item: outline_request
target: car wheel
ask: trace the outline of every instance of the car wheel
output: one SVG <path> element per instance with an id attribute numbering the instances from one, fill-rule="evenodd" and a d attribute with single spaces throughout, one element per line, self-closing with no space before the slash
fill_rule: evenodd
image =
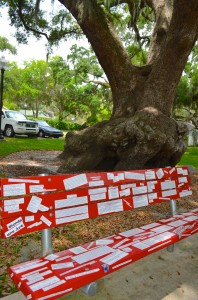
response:
<path id="1" fill-rule="evenodd" d="M 15 133 L 14 132 L 13 127 L 11 125 L 7 125 L 5 129 L 5 136 L 9 137 L 13 137 Z"/>
<path id="2" fill-rule="evenodd" d="M 38 136 L 42 138 L 46 137 L 45 136 L 45 134 L 43 130 L 39 130 Z"/>

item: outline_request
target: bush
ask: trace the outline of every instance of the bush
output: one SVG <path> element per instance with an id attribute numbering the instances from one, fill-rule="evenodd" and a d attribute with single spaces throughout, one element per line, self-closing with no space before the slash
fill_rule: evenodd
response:
<path id="1" fill-rule="evenodd" d="M 47 121 L 51 126 L 59 129 L 65 131 L 76 130 L 80 130 L 82 126 L 81 124 L 80 126 L 80 124 L 67 121 L 62 121 L 50 119 L 51 120 L 47 120 Z"/>
<path id="2" fill-rule="evenodd" d="M 67 131 L 78 130 L 82 129 L 82 125 L 80 125 L 80 124 L 67 121 L 60 121 L 56 119 L 39 118 L 36 119 L 41 120 L 45 120 L 50 126 L 54 127 L 63 131 Z M 37 120 L 35 119 L 34 119 L 35 121 Z"/>

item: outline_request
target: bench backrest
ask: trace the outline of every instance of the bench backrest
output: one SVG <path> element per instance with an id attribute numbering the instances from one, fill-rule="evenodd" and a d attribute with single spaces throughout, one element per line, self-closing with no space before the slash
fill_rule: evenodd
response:
<path id="1" fill-rule="evenodd" d="M 157 169 L 94 173 L 72 174 L 43 176 L 39 176 L 18 178 L 5 178 L 0 180 L 1 189 L 0 192 L 1 237 L 6 238 L 31 232 L 39 231 L 48 228 L 55 227 L 70 223 L 76 222 L 127 210 L 175 199 L 187 196 L 192 194 L 187 167 L 169 167 Z"/>

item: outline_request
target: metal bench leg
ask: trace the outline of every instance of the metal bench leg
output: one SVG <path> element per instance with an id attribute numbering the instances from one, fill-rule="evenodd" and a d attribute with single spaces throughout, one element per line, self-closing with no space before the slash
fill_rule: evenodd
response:
<path id="1" fill-rule="evenodd" d="M 50 227 L 49 229 L 45 229 L 41 231 L 41 239 L 42 251 L 42 255 L 45 256 L 51 254 L 52 254 L 53 250 L 52 249 L 52 230 Z M 42 173 L 44 174 L 39 174 L 39 176 L 48 176 L 48 174 Z"/>
<path id="2" fill-rule="evenodd" d="M 170 206 L 171 212 L 171 216 L 173 216 L 178 213 L 177 212 L 176 200 L 170 200 Z M 174 250 L 174 244 L 172 244 L 168 246 L 167 249 L 168 252 L 173 252 Z"/>
<path id="3" fill-rule="evenodd" d="M 97 290 L 97 286 L 98 286 L 96 282 L 91 282 L 91 283 L 84 286 L 80 288 L 81 291 L 87 295 L 91 297 L 96 295 Z"/>
<path id="4" fill-rule="evenodd" d="M 52 254 L 52 232 L 51 228 L 49 229 L 45 229 L 41 231 L 41 237 L 42 251 L 42 255 L 45 256 L 49 254 Z"/>

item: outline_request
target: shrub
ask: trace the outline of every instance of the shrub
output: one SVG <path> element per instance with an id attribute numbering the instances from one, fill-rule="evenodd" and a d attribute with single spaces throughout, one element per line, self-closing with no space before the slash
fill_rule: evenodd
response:
<path id="1" fill-rule="evenodd" d="M 39 118 L 36 118 L 39 120 L 44 120 L 51 126 L 61 130 L 64 131 L 78 130 L 82 129 L 82 125 L 80 125 L 80 124 L 67 121 L 60 121 L 56 119 Z M 34 120 L 36 121 L 36 119 Z"/>
<path id="2" fill-rule="evenodd" d="M 80 130 L 82 126 L 81 124 L 80 126 L 80 124 L 67 121 L 62 121 L 50 119 L 51 120 L 47 120 L 47 121 L 51 126 L 59 129 L 64 131 L 75 130 Z"/>

